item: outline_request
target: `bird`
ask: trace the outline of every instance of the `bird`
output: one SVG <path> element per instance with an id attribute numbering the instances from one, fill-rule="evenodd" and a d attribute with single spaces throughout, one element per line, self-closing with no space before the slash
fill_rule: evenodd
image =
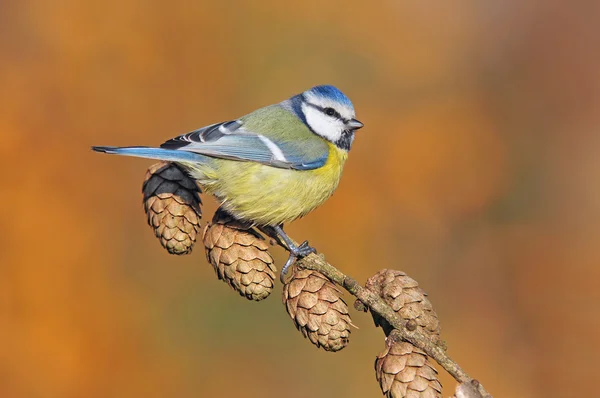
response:
<path id="1" fill-rule="evenodd" d="M 317 251 L 305 241 L 298 246 L 284 231 L 283 226 L 309 213 L 326 201 L 336 190 L 357 130 L 364 126 L 356 117 L 354 107 L 349 98 L 333 85 L 318 85 L 276 104 L 260 108 L 238 119 L 212 124 L 168 140 L 158 148 L 141 146 L 118 147 L 110 146 L 92 146 L 93 151 L 120 155 L 163 160 L 176 163 L 207 192 L 215 197 L 223 210 L 235 218 L 256 227 L 285 244 L 290 254 L 281 272 L 280 278 L 283 283 L 288 268 L 298 259 Z"/>

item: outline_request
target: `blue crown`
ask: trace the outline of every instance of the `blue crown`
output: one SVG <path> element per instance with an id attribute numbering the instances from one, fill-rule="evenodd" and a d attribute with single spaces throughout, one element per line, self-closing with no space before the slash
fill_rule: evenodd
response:
<path id="1" fill-rule="evenodd" d="M 334 86 L 330 85 L 320 85 L 307 90 L 315 95 L 330 99 L 348 106 L 353 107 L 353 105 L 349 98 L 344 95 L 339 89 Z"/>

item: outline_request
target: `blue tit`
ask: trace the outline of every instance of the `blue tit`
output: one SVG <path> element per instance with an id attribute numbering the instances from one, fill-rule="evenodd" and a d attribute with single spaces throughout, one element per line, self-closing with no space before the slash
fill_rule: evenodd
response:
<path id="1" fill-rule="evenodd" d="M 291 254 L 281 272 L 282 281 L 289 266 L 297 259 L 316 251 L 305 242 L 297 246 L 283 230 L 282 226 L 312 211 L 330 197 L 338 186 L 344 165 L 355 136 L 355 131 L 364 125 L 355 118 L 355 112 L 352 102 L 336 87 L 328 85 L 314 87 L 279 103 L 261 108 L 236 120 L 210 125 L 166 141 L 160 148 L 94 146 L 93 150 L 105 153 L 164 160 L 177 163 L 208 192 L 215 196 L 224 210 L 239 220 L 248 222 L 274 237 L 281 239 Z"/>

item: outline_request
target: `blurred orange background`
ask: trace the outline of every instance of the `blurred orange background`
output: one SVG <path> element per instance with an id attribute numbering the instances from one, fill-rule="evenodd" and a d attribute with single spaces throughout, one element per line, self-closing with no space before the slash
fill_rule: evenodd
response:
<path id="1" fill-rule="evenodd" d="M 316 349 L 295 330 L 280 301 L 281 285 L 266 302 L 248 302 L 217 280 L 199 245 L 191 256 L 173 257 L 161 248 L 146 223 L 141 204 L 141 182 L 150 161 L 91 153 L 89 145 L 157 145 L 171 137 L 211 123 L 231 119 L 325 82 L 340 87 L 353 101 L 365 128 L 359 131 L 339 189 L 323 207 L 287 229 L 296 240 L 308 239 L 335 265 L 361 282 L 383 267 L 403 270 L 421 283 L 436 307 L 451 356 L 498 397 L 569 397 L 594 395 L 600 344 L 600 247 L 600 155 L 600 8 L 595 1 L 411 2 L 285 2 L 29 1 L 0 1 L 0 147 L 3 185 L 0 206 L 0 397 L 191 397 L 216 396 L 275 397 L 380 397 L 373 369 L 374 356 L 385 347 L 382 333 L 367 315 L 352 312 L 358 326 L 347 349 L 333 355 Z M 440 369 L 446 397 L 453 393 L 455 382 Z M 216 203 L 204 196 L 205 221 L 211 217 Z M 279 268 L 286 257 L 282 250 L 273 248 Z"/>

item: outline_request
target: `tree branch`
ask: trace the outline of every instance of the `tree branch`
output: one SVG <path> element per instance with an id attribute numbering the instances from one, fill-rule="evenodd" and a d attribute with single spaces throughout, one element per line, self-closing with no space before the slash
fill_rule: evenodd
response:
<path id="1" fill-rule="evenodd" d="M 354 279 L 346 275 L 325 261 L 324 256 L 315 254 L 311 254 L 296 262 L 297 267 L 318 271 L 343 288 L 358 299 L 374 313 L 385 319 L 394 329 L 391 333 L 423 350 L 428 356 L 432 358 L 461 384 L 468 383 L 476 387 L 482 397 L 487 398 L 492 397 L 479 382 L 470 376 L 453 360 L 447 354 L 444 346 L 436 339 L 421 332 L 407 321 L 402 318 L 375 293 L 363 287 Z"/>

